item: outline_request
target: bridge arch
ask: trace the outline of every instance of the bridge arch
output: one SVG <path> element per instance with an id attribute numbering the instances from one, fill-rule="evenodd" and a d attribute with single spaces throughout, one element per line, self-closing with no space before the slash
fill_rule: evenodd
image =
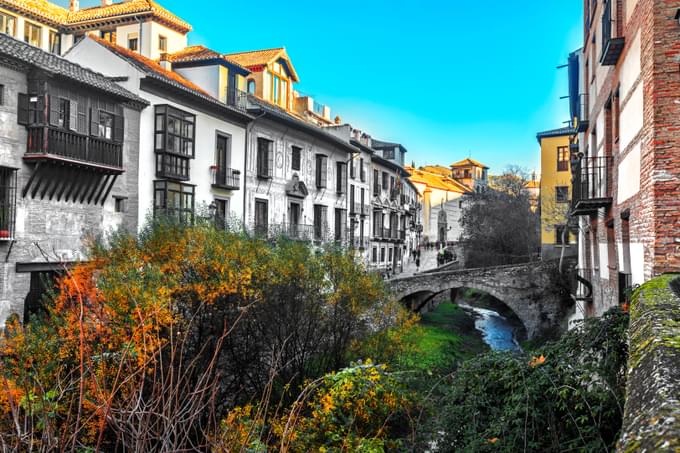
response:
<path id="1" fill-rule="evenodd" d="M 515 313 L 525 327 L 528 338 L 557 336 L 564 328 L 569 305 L 555 292 L 550 278 L 549 263 L 525 263 L 527 264 L 426 273 L 389 281 L 389 286 L 397 298 L 413 311 L 419 311 L 428 300 L 445 291 L 458 288 L 472 288 L 490 295 L 499 300 Z"/>

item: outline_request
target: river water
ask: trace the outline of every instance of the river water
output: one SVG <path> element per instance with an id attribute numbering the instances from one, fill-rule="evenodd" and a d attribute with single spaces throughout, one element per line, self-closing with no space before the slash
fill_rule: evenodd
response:
<path id="1" fill-rule="evenodd" d="M 475 307 L 465 304 L 460 304 L 460 306 L 475 318 L 475 328 L 482 333 L 484 342 L 488 344 L 491 349 L 497 351 L 520 351 L 521 349 L 515 337 L 516 325 L 497 312 L 492 310 Z"/>

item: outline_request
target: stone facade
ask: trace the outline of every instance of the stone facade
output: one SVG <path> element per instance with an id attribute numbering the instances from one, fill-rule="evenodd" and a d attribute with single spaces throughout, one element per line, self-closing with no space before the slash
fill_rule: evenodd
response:
<path id="1" fill-rule="evenodd" d="M 678 60 L 680 54 L 679 27 L 676 17 L 680 0 L 641 0 L 631 1 L 613 0 L 608 3 L 586 1 L 585 46 L 581 54 L 582 68 L 579 94 L 586 95 L 580 124 L 587 124 L 578 135 L 579 155 L 574 156 L 577 162 L 599 159 L 606 172 L 599 179 L 598 198 L 611 200 L 595 210 L 581 214 L 579 267 L 588 269 L 593 287 L 593 300 L 582 307 L 586 314 L 599 314 L 617 304 L 628 300 L 631 287 L 640 284 L 661 273 L 680 270 L 680 101 L 680 82 Z M 611 6 L 611 40 L 603 39 L 603 16 Z M 612 56 L 612 44 L 623 44 L 620 55 L 603 65 L 601 56 Z"/>
<path id="2" fill-rule="evenodd" d="M 133 210 L 137 204 L 137 170 L 139 151 L 139 132 L 140 110 L 128 107 L 124 107 L 125 132 L 123 146 L 123 165 L 125 172 L 118 176 L 104 204 L 50 199 L 39 192 L 33 197 L 30 190 L 24 197 L 22 193 L 36 171 L 36 165 L 24 160 L 28 139 L 27 128 L 18 124 L 18 93 L 29 93 L 28 82 L 29 67 L 19 70 L 15 67 L 0 65 L 0 79 L 4 89 L 3 103 L 0 107 L 0 167 L 16 169 L 16 199 L 14 237 L 0 240 L 0 253 L 4 258 L 0 268 L 0 326 L 12 312 L 24 317 L 24 304 L 30 289 L 33 272 L 58 270 L 61 264 L 87 259 L 88 249 L 87 238 L 102 238 L 112 231 L 122 227 L 134 231 L 137 227 L 137 217 Z M 89 178 L 88 170 L 84 168 L 80 177 Z M 117 198 L 125 201 L 121 203 L 116 202 Z"/>

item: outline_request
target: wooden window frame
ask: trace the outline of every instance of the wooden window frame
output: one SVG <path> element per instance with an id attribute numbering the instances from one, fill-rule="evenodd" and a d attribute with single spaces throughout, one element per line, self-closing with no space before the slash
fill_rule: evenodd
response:
<path id="1" fill-rule="evenodd" d="M 42 48 L 42 26 L 33 23 L 25 20 L 24 23 L 24 42 L 30 45 L 37 47 Z M 30 42 L 30 38 L 28 34 L 31 28 L 38 29 L 38 43 L 34 44 Z"/>
<path id="2" fill-rule="evenodd" d="M 565 146 L 557 147 L 557 163 L 556 167 L 558 172 L 569 171 L 569 167 L 570 157 L 569 148 Z"/>
<path id="3" fill-rule="evenodd" d="M 195 213 L 195 185 L 166 180 L 154 180 L 154 190 L 153 209 L 154 217 L 161 215 L 174 218 L 180 222 L 193 224 Z M 168 207 L 169 194 L 179 194 L 179 206 Z M 158 195 L 162 193 L 162 198 Z"/>
<path id="4" fill-rule="evenodd" d="M 12 37 L 16 37 L 17 27 L 17 17 L 11 14 L 9 14 L 3 11 L 0 11 L 0 17 L 3 23 L 0 23 L 0 33 L 6 34 Z M 12 27 L 11 33 L 8 33 L 8 24 L 10 23 L 9 19 L 11 19 Z"/>
<path id="5" fill-rule="evenodd" d="M 273 179 L 273 152 L 274 142 L 271 140 L 264 137 L 257 137 L 256 162 L 256 174 L 259 179 Z M 262 146 L 267 145 L 266 149 Z"/>
<path id="6" fill-rule="evenodd" d="M 168 39 L 166 36 L 158 34 L 158 50 L 163 53 L 167 52 L 168 44 Z"/>
<path id="7" fill-rule="evenodd" d="M 1 166 L 0 169 L 0 241 L 10 241 L 14 240 L 16 220 L 17 188 L 17 177 L 18 169 L 10 167 Z"/>
<path id="8" fill-rule="evenodd" d="M 324 189 L 328 188 L 328 156 L 321 154 L 316 154 L 315 161 L 315 180 L 317 189 Z"/>

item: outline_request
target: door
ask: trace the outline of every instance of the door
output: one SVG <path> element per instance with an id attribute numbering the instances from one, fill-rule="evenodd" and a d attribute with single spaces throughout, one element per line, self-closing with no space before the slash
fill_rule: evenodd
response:
<path id="1" fill-rule="evenodd" d="M 289 206 L 289 232 L 291 237 L 295 238 L 299 238 L 299 228 L 301 212 L 301 208 L 300 204 L 295 202 L 291 202 Z"/>
<path id="2" fill-rule="evenodd" d="M 31 272 L 29 292 L 25 299 L 24 312 L 24 326 L 30 321 L 30 317 L 34 315 L 39 316 L 47 314 L 47 310 L 45 306 L 45 300 L 49 295 L 50 291 L 54 290 L 57 273 L 52 271 L 45 271 L 43 272 Z"/>
<path id="3" fill-rule="evenodd" d="M 230 175 L 228 171 L 230 167 L 229 138 L 221 135 L 218 135 L 216 139 L 216 163 L 217 171 L 216 175 L 218 184 L 223 185 L 229 185 L 227 180 Z"/>

